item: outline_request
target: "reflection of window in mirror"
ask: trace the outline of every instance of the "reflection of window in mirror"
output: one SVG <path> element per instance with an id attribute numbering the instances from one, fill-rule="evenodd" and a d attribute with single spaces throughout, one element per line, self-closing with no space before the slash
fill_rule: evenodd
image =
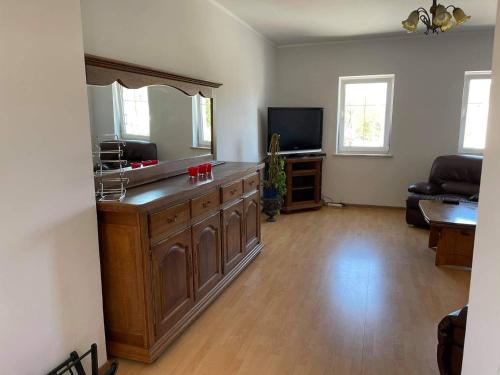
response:
<path id="1" fill-rule="evenodd" d="M 205 98 L 200 95 L 193 96 L 193 147 L 200 148 L 211 148 L 211 140 L 212 136 L 211 132 L 212 124 L 212 115 L 211 98 Z"/>
<path id="2" fill-rule="evenodd" d="M 148 88 L 144 87 L 139 89 L 128 89 L 114 82 L 113 87 L 113 102 L 115 121 L 116 126 L 120 131 L 121 137 L 125 139 L 135 139 L 139 138 L 148 139 L 150 135 L 150 118 L 148 94 Z"/>

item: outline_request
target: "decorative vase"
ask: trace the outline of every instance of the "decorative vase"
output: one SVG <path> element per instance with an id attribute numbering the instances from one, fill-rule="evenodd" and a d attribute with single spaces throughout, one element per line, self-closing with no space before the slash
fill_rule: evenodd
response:
<path id="1" fill-rule="evenodd" d="M 274 189 L 264 189 L 263 202 L 263 209 L 264 213 L 268 216 L 267 221 L 270 222 L 275 222 L 276 220 L 275 216 L 277 216 L 282 206 L 282 198 L 280 194 Z"/>

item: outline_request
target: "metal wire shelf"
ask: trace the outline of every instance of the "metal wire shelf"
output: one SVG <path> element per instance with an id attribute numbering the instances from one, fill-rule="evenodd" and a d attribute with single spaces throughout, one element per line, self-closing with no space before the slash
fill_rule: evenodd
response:
<path id="1" fill-rule="evenodd" d="M 97 138 L 96 146 L 98 151 L 93 152 L 93 156 L 97 159 L 97 170 L 93 173 L 98 180 L 96 192 L 97 199 L 102 202 L 119 201 L 123 200 L 126 194 L 126 186 L 130 180 L 124 176 L 124 168 L 127 164 L 127 161 L 123 159 L 124 151 L 125 141 L 121 139 L 115 134 L 108 134 Z M 115 149 L 111 149 L 101 150 L 101 143 L 114 145 Z M 104 168 L 110 164 L 115 165 L 119 168 L 109 170 Z M 119 187 L 107 187 L 107 185 L 113 183 Z M 115 155 L 117 158 L 109 158 L 110 155 Z M 113 174 L 113 177 L 106 176 Z"/>

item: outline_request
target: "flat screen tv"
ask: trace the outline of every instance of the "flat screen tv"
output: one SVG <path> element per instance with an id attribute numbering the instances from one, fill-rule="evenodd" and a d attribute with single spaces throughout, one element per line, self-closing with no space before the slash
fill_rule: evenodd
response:
<path id="1" fill-rule="evenodd" d="M 268 109 L 268 145 L 273 134 L 276 133 L 280 135 L 280 149 L 282 153 L 298 153 L 317 152 L 322 150 L 323 109 L 324 108 L 280 108 L 272 107 Z"/>

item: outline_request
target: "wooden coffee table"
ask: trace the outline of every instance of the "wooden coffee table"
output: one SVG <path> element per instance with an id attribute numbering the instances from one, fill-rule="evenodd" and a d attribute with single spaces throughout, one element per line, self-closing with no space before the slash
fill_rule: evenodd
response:
<path id="1" fill-rule="evenodd" d="M 431 228 L 429 239 L 429 247 L 436 250 L 436 259 L 435 263 L 437 266 L 446 265 L 472 267 L 473 252 L 475 232 L 477 221 L 477 203 L 461 203 L 457 205 L 444 203 L 440 201 L 436 201 L 420 200 L 419 205 L 426 221 L 430 224 Z"/>

